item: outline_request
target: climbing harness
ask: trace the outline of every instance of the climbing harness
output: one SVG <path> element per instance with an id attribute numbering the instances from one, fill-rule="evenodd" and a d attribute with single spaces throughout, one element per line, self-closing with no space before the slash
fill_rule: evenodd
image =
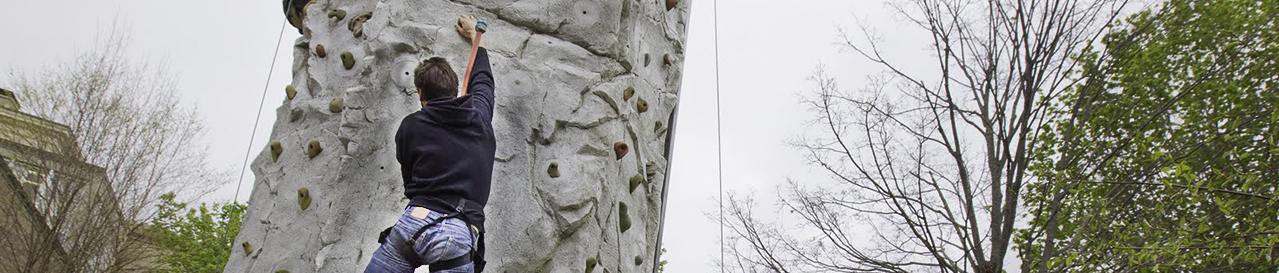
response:
<path id="1" fill-rule="evenodd" d="M 405 244 L 396 245 L 392 246 L 400 257 L 405 257 L 412 267 L 416 267 L 424 265 L 420 255 L 414 250 L 415 243 L 427 230 L 440 224 L 447 220 L 456 218 L 467 224 L 469 234 L 473 239 L 471 251 L 466 255 L 425 265 L 427 265 L 430 272 L 436 272 L 459 267 L 473 262 L 474 273 L 482 273 L 486 262 L 484 258 L 485 249 L 484 242 L 484 229 L 473 224 L 463 215 L 468 203 L 475 203 L 464 199 L 459 199 L 453 211 L 437 218 L 419 228 L 409 237 L 405 239 Z M 378 244 L 384 244 L 388 242 L 387 237 L 394 233 L 394 225 L 383 230 L 379 235 Z"/>

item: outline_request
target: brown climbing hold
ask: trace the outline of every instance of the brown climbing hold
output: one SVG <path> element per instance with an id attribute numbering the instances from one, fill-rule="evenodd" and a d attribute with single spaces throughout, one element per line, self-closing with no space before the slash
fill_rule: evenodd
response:
<path id="1" fill-rule="evenodd" d="M 296 88 L 292 85 L 287 85 L 286 88 L 286 95 L 287 99 L 291 100 L 294 99 L 297 93 Z"/>
<path id="2" fill-rule="evenodd" d="M 636 174 L 636 175 L 630 178 L 629 185 L 629 192 L 633 193 L 638 186 L 644 182 L 644 179 L 642 175 L 638 174 Z"/>
<path id="3" fill-rule="evenodd" d="M 329 105 L 329 108 L 330 112 L 335 113 L 341 113 L 344 109 L 344 101 L 343 97 L 337 97 L 333 99 L 332 99 Z"/>
<path id="4" fill-rule="evenodd" d="M 617 160 L 619 160 L 625 156 L 628 153 L 629 149 L 628 145 L 624 142 L 618 141 L 619 142 L 615 142 L 613 146 Z"/>
<path id="5" fill-rule="evenodd" d="M 556 178 L 560 176 L 560 174 L 558 168 L 558 163 L 555 162 L 551 162 L 548 167 L 547 171 L 548 175 L 552 178 Z"/>
<path id="6" fill-rule="evenodd" d="M 635 91 L 634 87 L 632 86 L 628 86 L 624 91 L 623 96 L 625 101 L 629 101 L 630 98 L 634 95 Z"/>
<path id="7" fill-rule="evenodd" d="M 307 152 L 309 158 L 313 158 L 320 154 L 323 150 L 318 140 L 312 140 L 308 143 Z"/>
<path id="8" fill-rule="evenodd" d="M 354 59 L 353 54 L 348 51 L 345 51 L 341 53 L 341 57 L 343 65 L 344 65 L 345 69 L 349 70 L 353 68 L 355 63 Z"/>
<path id="9" fill-rule="evenodd" d="M 346 15 L 346 10 L 336 9 L 334 10 L 333 10 L 328 13 L 328 17 L 332 18 L 339 21 L 344 19 Z"/>
<path id="10" fill-rule="evenodd" d="M 631 221 L 628 214 L 627 204 L 623 202 L 619 202 L 619 232 L 623 233 L 628 230 L 631 226 Z"/>
<path id="11" fill-rule="evenodd" d="M 306 187 L 302 187 L 297 190 L 298 199 L 298 203 L 301 209 L 304 210 L 308 209 L 311 203 L 312 199 L 308 189 Z"/>
<path id="12" fill-rule="evenodd" d="M 361 15 L 354 18 L 348 23 L 348 28 L 352 33 L 354 37 L 358 38 L 362 36 L 363 25 L 367 20 L 371 19 L 372 13 L 368 13 Z"/>
<path id="13" fill-rule="evenodd" d="M 665 54 L 663 58 L 664 65 L 669 66 L 673 64 L 673 60 L 670 54 Z"/>
<path id="14" fill-rule="evenodd" d="M 283 149 L 281 143 L 277 141 L 272 141 L 269 145 L 271 152 L 273 162 L 274 162 L 278 161 L 279 155 L 282 154 Z"/>
<path id="15" fill-rule="evenodd" d="M 637 102 L 636 107 L 638 113 L 645 113 L 648 109 L 648 103 L 643 98 L 639 98 Z"/>
<path id="16" fill-rule="evenodd" d="M 245 241 L 241 243 L 246 256 L 250 255 L 252 252 L 252 248 L 251 244 L 247 241 Z"/>
<path id="17" fill-rule="evenodd" d="M 325 48 L 322 44 L 317 44 L 315 51 L 316 55 L 321 58 L 325 58 L 327 55 Z"/>
<path id="18" fill-rule="evenodd" d="M 666 0 L 666 10 L 669 11 L 671 10 L 678 4 L 679 0 Z"/>

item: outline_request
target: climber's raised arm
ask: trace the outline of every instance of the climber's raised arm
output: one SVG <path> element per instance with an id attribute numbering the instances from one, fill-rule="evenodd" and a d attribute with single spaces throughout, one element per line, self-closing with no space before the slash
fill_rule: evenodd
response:
<path id="1" fill-rule="evenodd" d="M 481 112 L 485 113 L 487 118 L 492 119 L 494 92 L 495 87 L 493 74 L 490 67 L 489 60 L 486 47 L 482 38 L 478 39 L 476 27 L 478 19 L 473 15 L 467 14 L 459 16 L 457 25 L 454 27 L 462 36 L 471 41 L 475 52 L 472 52 L 474 60 L 470 68 L 469 66 L 469 75 L 464 75 L 469 81 L 465 82 L 464 89 L 460 92 L 459 96 L 464 96 L 471 93 L 477 100 L 476 107 L 481 108 Z"/>

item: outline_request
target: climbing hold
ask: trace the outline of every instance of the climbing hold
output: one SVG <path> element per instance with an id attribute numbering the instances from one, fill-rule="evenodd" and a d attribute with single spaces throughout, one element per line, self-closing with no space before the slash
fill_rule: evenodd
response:
<path id="1" fill-rule="evenodd" d="M 321 58 L 325 58 L 327 55 L 325 48 L 322 44 L 317 44 L 315 51 L 316 55 Z"/>
<path id="2" fill-rule="evenodd" d="M 627 204 L 623 202 L 619 202 L 619 232 L 624 232 L 628 230 L 631 226 L 631 221 L 629 217 L 627 208 Z"/>
<path id="3" fill-rule="evenodd" d="M 650 61 L 650 55 L 646 53 L 644 56 L 644 67 L 647 67 L 649 65 Z"/>
<path id="4" fill-rule="evenodd" d="M 298 188 L 297 195 L 298 193 L 298 203 L 300 206 L 301 210 L 306 210 L 311 203 L 312 199 L 309 193 L 309 191 L 306 187 Z"/>
<path id="5" fill-rule="evenodd" d="M 652 180 L 653 178 L 657 173 L 657 167 L 654 163 L 650 161 L 650 162 L 646 163 L 645 169 L 645 173 L 649 180 Z"/>
<path id="6" fill-rule="evenodd" d="M 625 101 L 629 101 L 630 98 L 634 95 L 635 91 L 635 90 L 633 86 L 628 86 L 624 91 L 623 95 Z"/>
<path id="7" fill-rule="evenodd" d="M 344 19 L 346 15 L 346 11 L 341 9 L 337 9 L 333 10 L 328 13 L 328 17 L 333 18 L 340 21 Z"/>
<path id="8" fill-rule="evenodd" d="M 669 11 L 671 10 L 678 4 L 679 0 L 666 0 L 666 10 Z"/>
<path id="9" fill-rule="evenodd" d="M 665 54 L 663 58 L 664 65 L 669 66 L 673 64 L 673 60 L 670 54 L 668 53 L 669 54 Z"/>
<path id="10" fill-rule="evenodd" d="M 643 259 L 641 256 L 637 255 L 634 259 L 634 264 L 638 266 L 643 264 Z"/>
<path id="11" fill-rule="evenodd" d="M 318 140 L 312 140 L 308 143 L 307 152 L 309 158 L 313 158 L 320 154 L 323 150 Z"/>
<path id="12" fill-rule="evenodd" d="M 361 15 L 354 18 L 348 23 L 348 29 L 352 32 L 353 36 L 358 38 L 362 36 L 363 25 L 367 20 L 371 19 L 372 13 L 368 13 Z"/>
<path id="13" fill-rule="evenodd" d="M 341 53 L 341 58 L 345 69 L 349 70 L 354 67 L 355 61 L 353 55 L 353 54 L 348 51 L 345 51 Z"/>
<path id="14" fill-rule="evenodd" d="M 629 149 L 628 145 L 623 142 L 619 141 L 614 143 L 614 149 L 617 161 L 618 160 L 619 160 L 625 156 L 628 153 Z"/>
<path id="15" fill-rule="evenodd" d="M 278 161 L 279 155 L 282 153 L 283 149 L 281 143 L 277 141 L 273 141 L 269 143 L 270 148 L 273 162 L 274 162 Z"/>
<path id="16" fill-rule="evenodd" d="M 645 113 L 648 109 L 648 103 L 643 98 L 639 98 L 636 105 L 637 112 L 641 113 Z"/>
<path id="17" fill-rule="evenodd" d="M 294 99 L 297 93 L 296 88 L 292 85 L 287 85 L 286 88 L 286 95 L 287 99 L 291 100 Z"/>
<path id="18" fill-rule="evenodd" d="M 275 273 L 290 273 L 290 271 L 282 269 L 275 271 Z"/>
<path id="19" fill-rule="evenodd" d="M 654 131 L 655 132 L 661 131 L 660 130 L 663 125 L 663 124 L 660 120 L 655 122 Z"/>
<path id="20" fill-rule="evenodd" d="M 638 174 L 636 174 L 636 175 L 630 178 L 629 185 L 629 190 L 632 194 L 636 188 L 645 181 L 642 175 Z"/>
<path id="21" fill-rule="evenodd" d="M 344 109 L 344 101 L 343 97 L 337 97 L 333 99 L 332 99 L 329 105 L 329 108 L 330 112 L 335 113 L 341 113 Z"/>
<path id="22" fill-rule="evenodd" d="M 252 252 L 252 245 L 247 241 L 245 241 L 241 243 L 246 256 L 250 255 Z"/>
<path id="23" fill-rule="evenodd" d="M 595 267 L 598 263 L 597 259 L 593 257 L 586 259 L 586 265 L 585 272 L 590 273 L 588 272 L 592 272 Z"/>
<path id="24" fill-rule="evenodd" d="M 559 177 L 560 175 L 558 168 L 558 163 L 554 162 L 551 162 L 547 168 L 547 172 L 550 177 L 555 178 Z"/>

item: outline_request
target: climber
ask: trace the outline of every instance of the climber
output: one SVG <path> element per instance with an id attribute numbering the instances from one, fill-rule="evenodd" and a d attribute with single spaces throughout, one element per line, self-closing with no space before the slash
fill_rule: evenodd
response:
<path id="1" fill-rule="evenodd" d="M 303 33 L 303 21 L 306 16 L 305 9 L 316 1 L 314 0 L 283 0 L 283 8 L 288 22 L 294 27 L 298 29 L 300 35 Z"/>
<path id="2" fill-rule="evenodd" d="M 471 15 L 461 15 L 455 30 L 471 41 L 475 50 L 467 88 L 459 97 L 458 78 L 444 58 L 433 57 L 423 61 L 414 71 L 414 84 L 417 89 L 422 108 L 404 118 L 395 136 L 396 157 L 401 166 L 405 195 L 411 201 L 394 226 L 383 232 L 380 246 L 373 255 L 365 272 L 412 272 L 415 268 L 426 265 L 431 272 L 481 272 L 484 266 L 483 255 L 484 208 L 488 200 L 496 148 L 492 124 L 495 85 L 484 44 L 477 34 L 477 18 Z M 479 33 L 484 31 L 483 23 L 479 23 Z"/>

